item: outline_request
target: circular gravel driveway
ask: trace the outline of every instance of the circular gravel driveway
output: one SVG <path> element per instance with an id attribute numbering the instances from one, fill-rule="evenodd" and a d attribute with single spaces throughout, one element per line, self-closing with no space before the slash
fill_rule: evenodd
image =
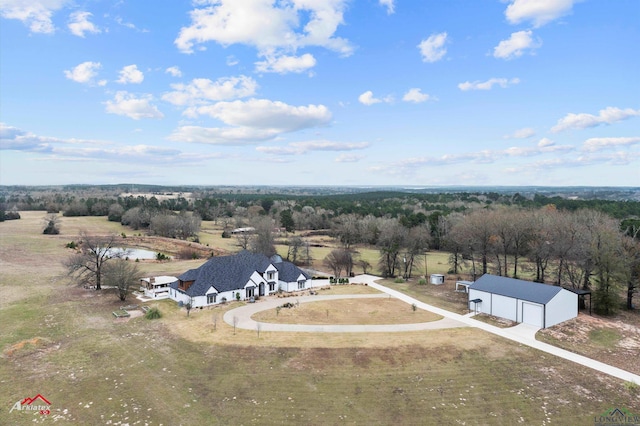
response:
<path id="1" fill-rule="evenodd" d="M 389 294 L 379 294 L 341 295 L 323 295 L 292 297 L 287 299 L 277 298 L 269 298 L 231 310 L 225 313 L 223 318 L 226 323 L 233 326 L 235 318 L 237 328 L 255 330 L 259 327 L 261 331 L 315 332 L 332 332 L 336 333 L 353 332 L 398 332 L 428 330 L 463 327 L 468 326 L 459 321 L 445 317 L 439 320 L 422 323 L 400 324 L 368 325 L 331 325 L 287 324 L 258 322 L 250 318 L 255 314 L 262 311 L 275 308 L 286 302 L 298 303 L 307 303 L 341 299 L 374 298 L 389 298 Z"/>

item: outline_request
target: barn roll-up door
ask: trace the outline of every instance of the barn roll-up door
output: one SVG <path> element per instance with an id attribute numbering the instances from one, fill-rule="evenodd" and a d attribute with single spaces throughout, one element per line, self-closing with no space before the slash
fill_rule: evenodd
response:
<path id="1" fill-rule="evenodd" d="M 540 305 L 523 302 L 522 307 L 522 321 L 523 323 L 543 328 L 543 314 L 544 306 Z"/>

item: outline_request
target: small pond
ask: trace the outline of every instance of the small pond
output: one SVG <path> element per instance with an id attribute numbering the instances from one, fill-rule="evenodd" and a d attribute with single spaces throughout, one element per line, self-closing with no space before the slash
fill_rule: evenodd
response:
<path id="1" fill-rule="evenodd" d="M 134 260 L 135 259 L 145 260 L 152 259 L 156 259 L 158 252 L 143 249 L 123 248 L 114 247 L 110 250 L 117 256 L 122 256 L 122 257 Z"/>

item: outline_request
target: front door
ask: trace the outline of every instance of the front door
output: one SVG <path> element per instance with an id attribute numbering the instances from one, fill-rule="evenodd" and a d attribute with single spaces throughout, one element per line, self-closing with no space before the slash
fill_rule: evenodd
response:
<path id="1" fill-rule="evenodd" d="M 264 296 L 265 294 L 265 285 L 264 283 L 260 283 L 259 286 L 259 296 Z"/>

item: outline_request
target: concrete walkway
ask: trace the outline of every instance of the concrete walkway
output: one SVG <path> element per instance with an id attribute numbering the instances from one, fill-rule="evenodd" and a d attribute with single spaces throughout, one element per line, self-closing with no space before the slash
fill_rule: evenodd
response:
<path id="1" fill-rule="evenodd" d="M 288 301 L 303 303 L 307 302 L 347 298 L 378 297 L 385 297 L 392 296 L 409 304 L 414 304 L 419 308 L 444 316 L 442 320 L 427 323 L 394 325 L 369 325 L 365 326 L 345 325 L 315 325 L 260 323 L 251 320 L 251 316 L 257 312 L 268 309 L 272 309 L 283 303 L 283 299 L 272 299 L 234 309 L 225 313 L 224 321 L 232 326 L 236 319 L 236 327 L 254 330 L 259 324 L 261 331 L 342 332 L 360 332 L 383 331 L 390 332 L 411 331 L 468 326 L 474 327 L 519 343 L 579 364 L 592 369 L 629 382 L 640 384 L 640 375 L 635 374 L 551 345 L 535 340 L 535 334 L 540 329 L 526 324 L 521 324 L 508 328 L 501 328 L 476 320 L 471 316 L 458 314 L 427 304 L 398 291 L 376 283 L 379 277 L 368 275 L 360 275 L 351 279 L 352 282 L 363 282 L 387 295 L 354 295 L 306 296 L 298 298 L 289 298 Z"/>

